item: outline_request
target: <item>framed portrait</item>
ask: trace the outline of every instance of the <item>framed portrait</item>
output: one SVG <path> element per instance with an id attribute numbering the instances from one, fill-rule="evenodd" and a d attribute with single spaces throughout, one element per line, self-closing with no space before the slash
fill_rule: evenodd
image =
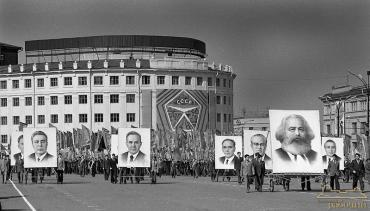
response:
<path id="1" fill-rule="evenodd" d="M 56 128 L 24 128 L 24 155 L 25 153 L 24 160 L 24 167 L 27 168 L 54 167 L 57 167 L 57 153 L 56 132 Z"/>
<path id="2" fill-rule="evenodd" d="M 257 153 L 261 155 L 262 159 L 265 163 L 265 168 L 268 169 L 272 169 L 272 165 L 271 146 L 271 142 L 270 135 L 268 131 L 250 130 L 245 130 L 243 131 L 244 143 L 244 155 L 248 154 L 249 155 L 255 155 Z"/>
<path id="3" fill-rule="evenodd" d="M 151 134 L 149 128 L 118 128 L 118 167 L 150 167 L 150 158 L 151 160 L 150 152 Z"/>
<path id="4" fill-rule="evenodd" d="M 24 159 L 24 141 L 23 132 L 19 131 L 16 131 L 12 133 L 11 138 L 11 152 L 10 156 L 11 160 L 11 166 L 14 166 L 17 159 Z"/>
<path id="5" fill-rule="evenodd" d="M 339 137 L 322 137 L 322 144 L 321 148 L 322 154 L 322 159 L 323 169 L 327 169 L 329 160 L 334 159 L 339 162 L 339 164 L 340 170 L 344 170 L 344 159 L 345 161 L 344 152 L 344 142 L 343 138 Z"/>
<path id="6" fill-rule="evenodd" d="M 215 136 L 215 169 L 234 169 L 234 163 L 237 158 L 237 153 L 240 152 L 242 157 L 243 153 L 242 148 L 242 136 Z"/>
<path id="7" fill-rule="evenodd" d="M 321 138 L 320 127 L 319 110 L 270 110 L 269 112 L 271 133 L 271 145 L 272 149 L 273 171 L 275 173 L 323 173 L 321 154 Z"/>

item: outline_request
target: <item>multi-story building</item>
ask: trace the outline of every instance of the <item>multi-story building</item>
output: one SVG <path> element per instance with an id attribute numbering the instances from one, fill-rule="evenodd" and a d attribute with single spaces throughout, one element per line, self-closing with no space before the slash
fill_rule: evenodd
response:
<path id="1" fill-rule="evenodd" d="M 262 111 L 251 111 L 247 112 L 240 117 L 238 117 L 234 118 L 234 134 L 237 135 L 242 135 L 244 129 L 245 130 L 253 130 L 268 131 L 270 130 L 268 110 L 264 110 Z"/>
<path id="2" fill-rule="evenodd" d="M 0 67 L 0 89 L 2 93 L 0 100 L 0 132 L 2 144 L 8 143 L 10 134 L 17 129 L 21 121 L 33 127 L 48 127 L 49 123 L 64 131 L 70 131 L 74 128 L 81 128 L 82 124 L 94 131 L 103 128 L 118 127 L 140 127 L 158 129 L 175 130 L 180 127 L 185 130 L 218 130 L 225 134 L 230 133 L 233 129 L 233 81 L 235 77 L 230 66 L 216 65 L 208 65 L 205 43 L 196 39 L 179 37 L 131 35 L 121 36 L 100 36 L 44 40 L 26 41 L 25 46 L 26 64 L 4 66 Z"/>
<path id="3" fill-rule="evenodd" d="M 322 119 L 322 135 L 327 136 L 345 136 L 345 144 L 347 139 L 349 143 L 345 145 L 345 153 L 351 156 L 356 152 L 364 154 L 367 140 L 366 134 L 368 130 L 367 123 L 367 90 L 365 86 L 355 87 L 354 87 L 348 85 L 344 86 L 333 87 L 331 93 L 325 94 L 319 98 L 324 104 Z"/>
<path id="4" fill-rule="evenodd" d="M 18 64 L 18 54 L 22 49 L 21 47 L 15 46 L 9 44 L 1 43 L 0 41 L 0 66 L 12 64 L 12 65 L 17 64 Z"/>

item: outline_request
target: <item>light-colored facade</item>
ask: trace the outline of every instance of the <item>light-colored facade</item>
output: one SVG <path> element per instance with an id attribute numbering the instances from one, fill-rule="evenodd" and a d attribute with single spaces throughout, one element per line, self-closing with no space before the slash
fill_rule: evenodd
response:
<path id="1" fill-rule="evenodd" d="M 267 117 L 240 117 L 234 119 L 234 134 L 237 135 L 242 135 L 244 129 L 245 130 L 253 130 L 268 131 L 270 130 L 269 123 L 269 118 Z"/>
<path id="2" fill-rule="evenodd" d="M 221 66 L 209 65 L 204 52 L 181 45 L 176 51 L 168 46 L 140 46 L 140 48 L 119 48 L 101 53 L 104 49 L 96 53 L 80 50 L 77 58 L 76 49 L 70 50 L 46 48 L 36 41 L 30 41 L 26 45 L 26 55 L 28 64 L 7 66 L 0 67 L 0 89 L 2 94 L 0 98 L 0 126 L 1 144 L 9 143 L 11 133 L 17 130 L 21 121 L 32 127 L 48 127 L 50 123 L 63 131 L 71 131 L 84 125 L 94 131 L 104 128 L 137 127 L 172 130 L 180 127 L 186 130 L 217 130 L 227 134 L 233 131 L 233 80 L 235 76 L 229 66 Z M 176 45 L 176 37 L 171 37 L 172 45 Z M 172 50 L 169 54 L 166 49 Z"/>

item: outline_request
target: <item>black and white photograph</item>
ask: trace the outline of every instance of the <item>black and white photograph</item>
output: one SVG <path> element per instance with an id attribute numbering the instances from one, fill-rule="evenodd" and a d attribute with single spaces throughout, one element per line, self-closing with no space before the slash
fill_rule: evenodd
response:
<path id="1" fill-rule="evenodd" d="M 118 128 L 118 167 L 150 167 L 150 144 L 151 138 L 150 133 L 150 129 L 144 128 Z"/>
<path id="2" fill-rule="evenodd" d="M 261 156 L 261 160 L 264 161 L 266 170 L 267 169 L 272 169 L 272 165 L 271 144 L 270 135 L 269 131 L 248 130 L 244 130 L 243 133 L 244 133 L 243 137 L 244 141 L 244 156 L 246 155 L 251 156 L 251 155 L 255 158 L 257 158 L 257 156 Z"/>
<path id="3" fill-rule="evenodd" d="M 272 149 L 273 171 L 276 173 L 296 172 L 297 173 L 323 173 L 321 157 L 321 137 L 319 119 L 319 111 L 301 110 L 270 110 L 271 141 Z"/>
<path id="4" fill-rule="evenodd" d="M 10 157 L 13 159 L 10 159 L 11 163 L 11 166 L 15 166 L 17 160 L 22 160 L 22 158 L 24 162 L 24 145 L 23 132 L 22 132 L 16 131 L 18 132 L 13 132 L 11 138 L 12 136 L 12 140 L 14 140 L 11 144 L 11 153 Z"/>
<path id="5" fill-rule="evenodd" d="M 339 163 L 339 168 L 340 170 L 344 170 L 344 159 L 345 161 L 344 152 L 344 142 L 343 138 L 333 137 L 322 137 L 322 146 L 321 150 L 322 152 L 322 156 L 323 168 L 327 170 L 329 161 L 334 161 Z"/>
<path id="6" fill-rule="evenodd" d="M 27 168 L 51 167 L 57 167 L 57 157 L 56 134 L 56 128 L 24 128 L 24 167 Z"/>
<path id="7" fill-rule="evenodd" d="M 241 158 L 242 154 L 242 137 L 240 136 L 216 136 L 215 139 L 215 168 L 218 169 L 234 169 L 235 167 L 235 163 L 238 158 L 237 156 L 238 152 Z"/>

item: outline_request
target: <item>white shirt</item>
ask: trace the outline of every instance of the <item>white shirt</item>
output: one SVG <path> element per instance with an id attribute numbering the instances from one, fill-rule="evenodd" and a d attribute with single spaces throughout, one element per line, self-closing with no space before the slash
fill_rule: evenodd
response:
<path id="1" fill-rule="evenodd" d="M 135 167 L 134 164 L 134 162 L 139 153 L 138 151 L 137 153 L 133 155 L 133 154 L 128 153 L 127 157 L 126 161 L 127 159 L 127 164 L 126 162 L 127 167 Z M 131 163 L 131 158 L 129 157 L 133 156 L 132 162 Z"/>
<path id="2" fill-rule="evenodd" d="M 46 155 L 48 153 L 44 153 L 42 156 L 38 157 L 36 153 L 35 154 L 36 162 L 39 163 L 41 162 Z"/>
<path id="3" fill-rule="evenodd" d="M 287 153 L 289 156 L 294 165 L 298 166 L 303 169 L 309 169 L 310 167 L 309 159 L 304 155 L 294 155 L 288 152 Z"/>

